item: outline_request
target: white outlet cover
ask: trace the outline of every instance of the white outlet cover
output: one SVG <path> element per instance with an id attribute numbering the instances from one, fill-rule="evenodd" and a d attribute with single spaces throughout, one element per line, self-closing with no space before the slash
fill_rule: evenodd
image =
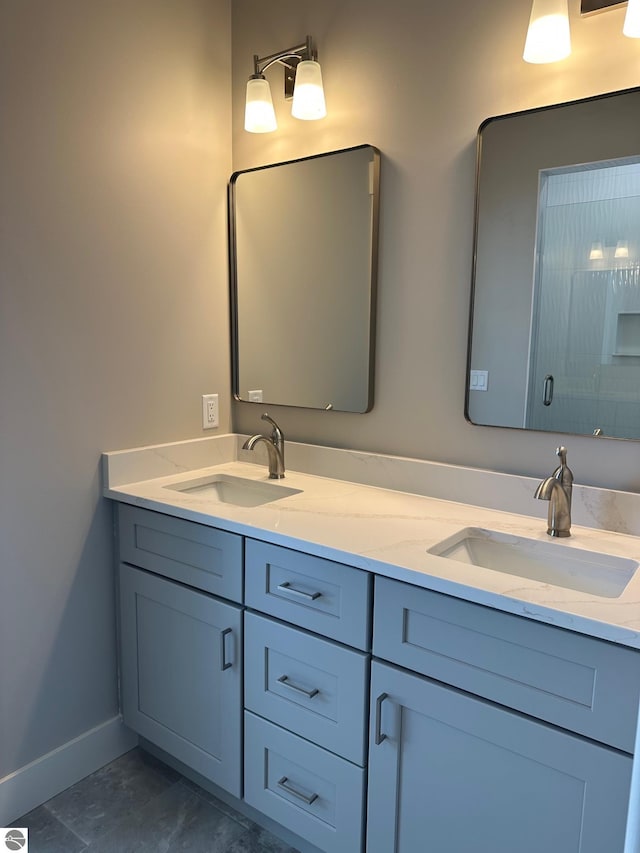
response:
<path id="1" fill-rule="evenodd" d="M 202 425 L 203 429 L 208 429 L 217 428 L 219 425 L 219 398 L 218 394 L 202 395 Z"/>
<path id="2" fill-rule="evenodd" d="M 263 402 L 263 390 L 250 390 L 248 393 L 248 402 Z"/>

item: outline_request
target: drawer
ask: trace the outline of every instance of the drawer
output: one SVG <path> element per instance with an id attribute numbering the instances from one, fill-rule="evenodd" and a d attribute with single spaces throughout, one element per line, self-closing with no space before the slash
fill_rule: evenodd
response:
<path id="1" fill-rule="evenodd" d="M 241 603 L 243 582 L 242 563 L 242 537 L 192 522 L 124 504 L 118 506 L 120 560 L 135 565 L 176 580 L 193 587 Z"/>
<path id="2" fill-rule="evenodd" d="M 278 546 L 247 539 L 245 553 L 245 581 L 247 605 L 312 631 L 364 650 L 370 648 L 370 606 L 371 582 L 369 573 L 325 559 L 312 556 Z"/>
<path id="3" fill-rule="evenodd" d="M 326 853 L 358 853 L 362 852 L 364 804 L 364 770 L 250 713 L 245 711 L 245 801 Z"/>
<path id="4" fill-rule="evenodd" d="M 365 733 L 367 729 L 369 666 L 368 655 L 306 633 L 298 629 L 252 613 L 245 614 L 245 707 L 250 710 L 359 765 L 364 765 L 366 753 Z"/>
<path id="5" fill-rule="evenodd" d="M 634 747 L 640 687 L 640 653 L 630 649 L 403 583 L 379 577 L 376 581 L 374 613 L 374 655 L 446 683 L 631 753 Z"/>

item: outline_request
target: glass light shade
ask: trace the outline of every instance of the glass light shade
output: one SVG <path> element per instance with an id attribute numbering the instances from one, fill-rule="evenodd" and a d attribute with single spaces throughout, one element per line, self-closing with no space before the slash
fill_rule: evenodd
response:
<path id="1" fill-rule="evenodd" d="M 247 83 L 244 127 L 246 131 L 254 133 L 265 133 L 277 130 L 277 124 L 269 84 L 266 79 L 258 77 L 249 79 Z"/>
<path id="2" fill-rule="evenodd" d="M 523 59 L 527 62 L 537 64 L 551 63 L 566 58 L 571 52 L 570 32 L 567 0 L 533 0 L 529 26 L 523 55 Z"/>
<path id="3" fill-rule="evenodd" d="M 614 254 L 614 258 L 628 258 L 629 254 L 628 243 L 625 241 L 618 241 L 616 247 Z"/>
<path id="4" fill-rule="evenodd" d="M 623 28 L 623 34 L 628 37 L 633 38 L 640 38 L 640 0 L 629 0 Z"/>
<path id="5" fill-rule="evenodd" d="M 604 257 L 604 253 L 602 243 L 597 242 L 592 244 L 589 256 L 589 260 L 602 260 Z"/>
<path id="6" fill-rule="evenodd" d="M 326 117 L 326 108 L 320 66 L 318 62 L 310 60 L 303 60 L 297 64 L 295 86 L 293 95 L 292 114 L 295 118 L 306 120 L 317 120 Z"/>

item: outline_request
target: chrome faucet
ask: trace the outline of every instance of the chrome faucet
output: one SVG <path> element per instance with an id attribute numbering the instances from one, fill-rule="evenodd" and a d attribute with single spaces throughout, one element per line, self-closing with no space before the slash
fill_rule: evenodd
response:
<path id="1" fill-rule="evenodd" d="M 559 446 L 556 451 L 561 463 L 551 476 L 543 480 L 538 486 L 535 492 L 535 498 L 549 501 L 547 534 L 554 537 L 570 537 L 571 517 L 571 507 L 573 475 L 566 463 L 566 455 L 567 451 L 565 447 Z"/>
<path id="2" fill-rule="evenodd" d="M 265 444 L 267 449 L 269 462 L 269 479 L 282 479 L 285 475 L 284 450 L 284 435 L 275 421 L 265 412 L 260 418 L 272 425 L 271 437 L 267 437 L 261 434 L 255 435 L 246 440 L 243 445 L 243 449 L 248 450 L 253 450 L 256 445 L 261 442 Z"/>

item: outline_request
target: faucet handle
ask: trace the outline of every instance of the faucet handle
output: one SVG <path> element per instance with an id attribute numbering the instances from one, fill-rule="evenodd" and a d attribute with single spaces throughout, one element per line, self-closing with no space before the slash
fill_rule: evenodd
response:
<path id="1" fill-rule="evenodd" d="M 552 476 L 561 482 L 564 487 L 570 490 L 573 483 L 573 474 L 566 461 L 567 452 L 567 448 L 563 446 L 559 446 L 556 450 L 556 454 L 560 459 L 560 464 L 554 472 Z"/>

